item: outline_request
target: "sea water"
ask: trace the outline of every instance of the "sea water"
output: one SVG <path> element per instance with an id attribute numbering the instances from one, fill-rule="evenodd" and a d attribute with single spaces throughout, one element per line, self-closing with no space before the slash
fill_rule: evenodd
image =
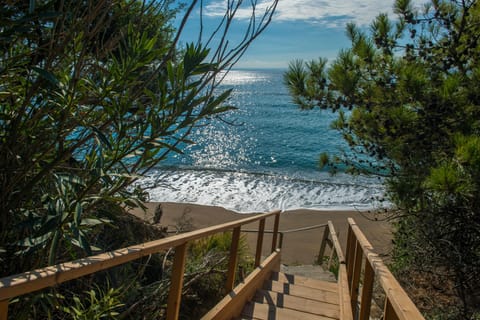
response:
<path id="1" fill-rule="evenodd" d="M 302 111 L 293 103 L 283 82 L 283 70 L 232 70 L 226 76 L 219 89 L 234 89 L 227 103 L 238 108 L 212 121 L 209 125 L 195 128 L 189 138 L 196 144 L 183 146 L 184 154 L 172 154 L 139 183 L 148 189 L 151 201 L 170 202 L 182 202 L 220 206 L 240 212 L 258 212 L 276 209 L 292 209 L 303 208 L 336 210 L 353 209 L 364 210 L 379 207 L 385 191 L 378 177 L 352 176 L 341 172 L 333 175 L 319 167 L 319 156 L 323 151 L 336 156 L 350 150 L 338 131 L 330 128 L 331 123 L 338 116 L 330 111 L 317 109 Z"/>

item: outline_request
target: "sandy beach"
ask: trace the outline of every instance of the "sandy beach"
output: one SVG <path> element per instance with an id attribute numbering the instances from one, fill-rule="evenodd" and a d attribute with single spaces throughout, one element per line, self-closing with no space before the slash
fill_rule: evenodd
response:
<path id="1" fill-rule="evenodd" d="M 343 247 L 345 247 L 347 228 L 347 218 L 353 218 L 359 226 L 373 246 L 376 252 L 381 255 L 388 255 L 391 249 L 392 236 L 390 223 L 384 220 L 382 216 L 367 212 L 314 210 L 301 209 L 282 212 L 280 220 L 280 230 L 283 231 L 322 224 L 332 221 L 338 234 Z M 166 226 L 170 230 L 174 230 L 183 216 L 197 229 L 246 217 L 250 214 L 241 214 L 219 207 L 179 203 L 161 203 L 163 213 L 160 222 L 161 226 Z M 313 264 L 318 253 L 323 230 L 320 229 L 285 234 L 281 261 L 285 264 Z M 147 203 L 147 212 L 138 209 L 132 210 L 133 214 L 149 222 L 153 221 L 154 212 L 158 203 Z M 247 234 L 247 240 L 252 253 L 255 248 L 256 234 Z M 265 235 L 264 248 L 269 247 L 270 236 Z M 257 224 L 248 226 L 242 229 L 257 229 Z M 273 221 L 267 221 L 266 230 L 270 229 Z"/>

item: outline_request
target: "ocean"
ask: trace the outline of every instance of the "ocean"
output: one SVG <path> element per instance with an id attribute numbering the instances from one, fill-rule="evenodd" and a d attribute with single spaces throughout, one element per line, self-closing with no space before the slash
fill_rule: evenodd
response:
<path id="1" fill-rule="evenodd" d="M 196 128 L 190 137 L 196 144 L 183 146 L 184 154 L 172 154 L 139 183 L 147 188 L 151 201 L 170 202 L 181 202 L 220 206 L 242 213 L 305 208 L 312 209 L 345 210 L 366 210 L 379 207 L 384 193 L 383 182 L 376 177 L 352 176 L 341 172 L 333 176 L 326 170 L 320 170 L 318 163 L 319 156 L 323 151 L 335 156 L 349 150 L 340 133 L 330 128 L 330 124 L 338 116 L 330 111 L 317 109 L 304 111 L 294 105 L 283 82 L 283 70 L 231 70 L 225 78 L 220 89 L 234 88 L 228 103 L 238 109 L 212 121 L 209 125 Z"/>

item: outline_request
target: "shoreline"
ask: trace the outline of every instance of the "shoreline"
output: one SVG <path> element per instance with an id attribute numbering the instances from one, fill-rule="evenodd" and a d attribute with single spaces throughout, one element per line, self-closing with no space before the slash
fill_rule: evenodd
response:
<path id="1" fill-rule="evenodd" d="M 296 209 L 282 212 L 280 219 L 280 231 L 284 231 L 299 228 L 326 223 L 332 220 L 342 246 L 345 247 L 348 223 L 346 218 L 353 218 L 372 245 L 375 252 L 381 255 L 389 255 L 392 245 L 392 227 L 389 222 L 383 220 L 384 216 L 380 214 L 350 210 L 324 210 Z M 147 208 L 146 213 L 138 208 L 128 211 L 134 215 L 152 224 L 156 206 L 162 205 L 162 216 L 159 224 L 171 230 L 176 230 L 175 226 L 181 223 L 189 223 L 196 229 L 204 228 L 210 226 L 244 218 L 252 214 L 261 212 L 239 213 L 221 207 L 184 203 L 162 202 L 149 202 L 145 204 Z M 285 234 L 282 252 L 282 264 L 314 264 L 320 245 L 323 229 L 312 230 Z M 255 251 L 256 235 L 250 233 L 245 235 L 251 252 Z M 266 234 L 263 248 L 269 247 L 270 236 Z M 272 219 L 267 219 L 266 230 L 271 229 Z M 245 229 L 257 228 L 258 224 L 245 226 Z"/>

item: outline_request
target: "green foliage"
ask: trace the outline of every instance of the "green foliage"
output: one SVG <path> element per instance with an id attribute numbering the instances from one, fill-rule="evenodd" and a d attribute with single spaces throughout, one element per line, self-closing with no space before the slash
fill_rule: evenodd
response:
<path id="1" fill-rule="evenodd" d="M 209 310 L 224 297 L 225 291 L 226 272 L 228 267 L 229 255 L 231 240 L 231 233 L 217 234 L 201 240 L 189 243 L 188 247 L 182 294 L 182 305 L 180 311 L 180 318 L 188 319 L 199 318 Z M 123 318 L 134 319 L 156 319 L 164 317 L 166 308 L 172 269 L 172 262 L 173 254 L 169 253 L 163 259 L 164 269 L 159 273 L 161 278 L 130 291 L 131 295 L 127 300 L 127 311 L 122 313 Z M 238 258 L 238 266 L 249 273 L 253 268 L 253 258 L 249 255 L 245 238 L 241 236 L 239 245 Z M 235 278 L 239 281 L 240 275 Z M 153 267 L 158 266 L 152 262 Z M 143 310 L 139 314 L 138 310 Z"/>
<path id="2" fill-rule="evenodd" d="M 168 22 L 173 16 L 174 10 L 165 11 L 161 5 L 142 7 L 140 2 L 100 1 L 95 8 L 87 3 L 70 2 L 58 8 L 51 2 L 44 3 L 31 12 L 21 5 L 2 5 L 1 66 L 2 80 L 0 140 L 2 176 L 1 217 L 1 238 L 9 257 L 15 261 L 17 272 L 35 266 L 55 263 L 62 248 L 78 247 L 90 255 L 95 248 L 89 242 L 88 233 L 98 225 L 106 222 L 101 211 L 109 204 L 136 203 L 144 197 L 137 189 L 128 188 L 140 174 L 160 161 L 187 134 L 182 132 L 201 118 L 190 116 L 191 110 L 202 106 L 184 98 L 174 100 L 172 96 L 201 90 L 188 83 L 179 88 L 177 84 L 165 81 L 165 67 L 156 67 L 174 63 L 167 54 L 173 45 Z M 38 261 L 32 260 L 18 262 L 18 254 L 37 254 Z M 174 81 L 188 82 L 188 76 Z"/>
<path id="3" fill-rule="evenodd" d="M 193 143 L 186 138 L 197 125 L 205 125 L 223 113 L 233 108 L 226 103 L 232 90 L 218 91 L 219 74 L 229 69 L 270 21 L 276 1 L 261 16 L 252 4 L 252 15 L 262 17 L 261 22 L 250 26 L 246 35 L 235 48 L 227 50 L 228 23 L 220 25 L 214 36 L 222 38 L 217 47 L 208 48 L 200 41 L 181 48 L 177 43 L 181 30 L 197 2 L 192 2 L 185 12 L 184 21 L 177 32 L 171 25 L 173 18 L 182 11 L 172 0 L 154 1 L 71 1 L 61 5 L 54 2 L 43 1 L 31 6 L 18 2 L 3 3 L 0 7 L 0 145 L 0 234 L 3 264 L 0 274 L 4 275 L 58 262 L 65 258 L 65 253 L 78 254 L 76 247 L 88 255 L 97 250 L 91 236 L 100 225 L 108 222 L 106 211 L 115 206 L 141 207 L 146 197 L 145 192 L 135 185 L 135 181 L 158 164 L 171 152 L 180 152 L 184 144 Z M 236 14 L 228 9 L 225 22 L 232 21 Z M 17 259 L 23 254 L 29 254 L 31 259 Z"/>
<path id="4" fill-rule="evenodd" d="M 194 143 L 187 138 L 194 128 L 208 124 L 233 108 L 227 103 L 231 90 L 221 91 L 218 87 L 225 74 L 243 54 L 250 44 L 269 24 L 278 1 L 273 0 L 260 10 L 254 1 L 242 6 L 243 1 L 232 1 L 212 36 L 201 31 L 197 43 L 178 45 L 181 33 L 190 17 L 204 3 L 196 0 L 182 5 L 172 0 L 92 0 L 86 1 L 5 1 L 0 4 L 0 258 L 0 277 L 86 256 L 122 242 L 110 234 L 127 207 L 142 207 L 148 196 L 135 182 L 166 158 L 170 152 L 180 153 L 186 144 Z M 243 35 L 237 43 L 228 41 L 230 27 L 239 8 L 251 10 L 252 15 Z M 71 315 L 87 314 L 111 295 L 98 296 L 89 291 L 90 303 L 77 300 Z M 181 21 L 177 29 L 171 25 L 176 21 Z"/>
<path id="5" fill-rule="evenodd" d="M 317 256 L 317 263 L 319 263 L 325 270 L 327 266 L 328 268 L 329 273 L 330 272 L 334 275 L 337 280 L 338 278 L 340 265 L 338 259 L 338 258 L 335 254 L 330 260 L 330 256 L 323 256 L 321 260 L 322 261 L 319 261 Z"/>
<path id="6" fill-rule="evenodd" d="M 229 256 L 232 238 L 232 232 L 223 232 L 225 233 L 218 234 L 198 240 L 191 244 L 190 243 L 189 250 L 190 258 L 194 261 L 199 261 L 210 258 L 208 256 L 218 254 L 224 256 Z M 244 234 L 239 238 L 238 252 L 238 265 L 246 271 L 252 270 L 253 262 L 249 254 L 249 250 L 245 235 Z M 221 264 L 226 268 L 226 263 Z"/>
<path id="7" fill-rule="evenodd" d="M 190 284 L 189 288 L 185 290 L 184 294 L 188 293 L 182 303 L 182 310 L 187 314 L 195 314 L 202 315 L 214 306 L 224 297 L 226 277 L 228 266 L 232 236 L 232 232 L 224 232 L 201 239 L 189 244 L 186 271 L 186 278 L 185 283 Z M 240 273 L 242 269 L 246 274 L 253 270 L 254 260 L 249 253 L 246 237 L 242 235 L 239 240 L 237 273 L 235 282 L 240 283 L 242 276 Z M 203 297 L 209 297 L 208 301 Z"/>
<path id="8" fill-rule="evenodd" d="M 117 310 L 123 306 L 120 300 L 121 293 L 119 289 L 108 288 L 105 293 L 100 287 L 86 292 L 84 297 L 73 296 L 73 305 L 60 307 L 61 310 L 75 320 L 87 320 L 94 319 L 92 320 L 105 319 L 117 319 L 119 314 Z"/>
<path id="9" fill-rule="evenodd" d="M 340 111 L 350 109 L 350 113 L 342 112 L 333 126 L 341 132 L 352 149 L 351 157 L 343 159 L 352 171 L 386 175 L 389 199 L 400 209 L 397 224 L 395 256 L 397 266 L 417 268 L 424 271 L 442 269 L 445 277 L 454 281 L 462 308 L 462 317 L 467 318 L 478 306 L 480 276 L 480 207 L 478 202 L 480 187 L 479 127 L 480 123 L 479 62 L 480 6 L 477 1 L 430 1 L 419 10 L 408 0 L 396 0 L 394 8 L 398 20 L 392 20 L 385 14 L 379 15 L 372 23 L 368 32 L 352 24 L 347 26 L 347 34 L 351 41 L 351 48 L 341 51 L 331 65 L 323 64 L 320 70 L 309 68 L 310 63 L 294 62 L 284 76 L 296 103 L 304 108 L 303 100 L 311 105 Z M 320 90 L 318 96 L 300 88 L 308 87 L 315 79 L 326 84 Z M 321 162 L 328 162 L 324 155 Z"/>

